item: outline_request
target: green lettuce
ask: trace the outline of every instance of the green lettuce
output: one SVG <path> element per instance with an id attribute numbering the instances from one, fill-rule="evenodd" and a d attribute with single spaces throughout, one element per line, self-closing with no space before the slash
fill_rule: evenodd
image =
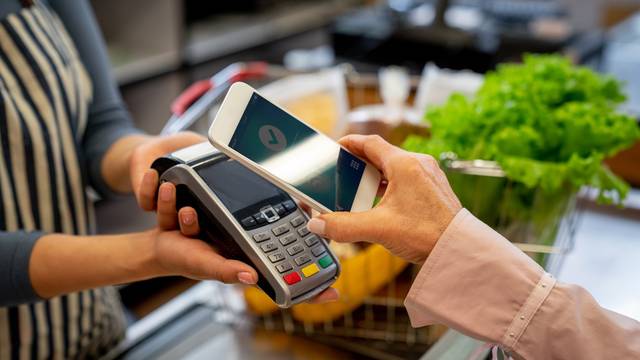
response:
<path id="1" fill-rule="evenodd" d="M 554 55 L 526 55 L 522 64 L 504 64 L 486 75 L 485 80 L 474 99 L 468 99 L 459 94 L 452 95 L 444 105 L 428 110 L 426 116 L 431 125 L 431 138 L 410 136 L 403 145 L 407 150 L 431 154 L 437 157 L 446 152 L 452 152 L 462 159 L 475 159 L 494 160 L 503 168 L 508 179 L 529 188 L 540 188 L 549 193 L 564 191 L 568 185 L 576 189 L 586 184 L 600 190 L 599 199 L 604 202 L 619 202 L 626 196 L 628 185 L 609 171 L 603 163 L 604 159 L 631 145 L 640 138 L 640 131 L 634 118 L 617 111 L 620 104 L 626 100 L 619 82 L 612 77 L 598 74 L 587 68 L 575 66 L 566 58 Z"/>

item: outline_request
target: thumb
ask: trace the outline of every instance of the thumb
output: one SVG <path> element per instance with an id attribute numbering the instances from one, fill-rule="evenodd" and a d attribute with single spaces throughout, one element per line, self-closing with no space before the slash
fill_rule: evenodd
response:
<path id="1" fill-rule="evenodd" d="M 375 221 L 372 221 L 372 211 L 354 213 L 348 212 L 336 212 L 323 214 L 310 220 L 307 225 L 309 230 L 316 234 L 338 242 L 355 242 L 360 241 L 375 242 L 377 225 Z"/>
<path id="2" fill-rule="evenodd" d="M 192 273 L 196 279 L 211 279 L 220 281 L 229 284 L 235 283 L 256 284 L 258 279 L 258 273 L 250 266 L 240 261 L 231 259 L 226 259 L 219 254 L 213 251 L 199 252 L 193 252 L 190 264 L 196 267 L 188 270 Z"/>

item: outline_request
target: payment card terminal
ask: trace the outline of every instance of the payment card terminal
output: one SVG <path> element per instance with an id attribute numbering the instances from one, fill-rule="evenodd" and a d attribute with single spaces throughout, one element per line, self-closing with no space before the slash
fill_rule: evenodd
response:
<path id="1" fill-rule="evenodd" d="M 306 226 L 309 217 L 297 205 L 289 195 L 235 161 L 230 159 L 205 142 L 178 151 L 156 160 L 151 166 L 158 171 L 162 182 L 168 181 L 176 186 L 177 208 L 191 206 L 197 211 L 201 230 L 200 238 L 214 246 L 225 257 L 242 261 L 252 266 L 259 274 L 258 286 L 280 307 L 287 307 L 312 298 L 330 286 L 338 277 L 340 269 L 337 259 L 328 246 L 325 240 L 309 232 Z"/>

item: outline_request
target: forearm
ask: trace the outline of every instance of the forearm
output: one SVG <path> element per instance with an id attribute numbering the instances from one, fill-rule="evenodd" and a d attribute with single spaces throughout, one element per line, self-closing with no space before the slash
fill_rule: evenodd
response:
<path id="1" fill-rule="evenodd" d="M 611 358 L 638 358 L 640 354 L 640 323 L 600 307 L 594 299 L 583 289 L 577 286 L 558 283 L 538 265 L 499 234 L 478 220 L 466 210 L 462 210 L 445 231 L 416 278 L 405 303 L 414 326 L 423 326 L 436 323 L 441 323 L 476 338 L 500 345 L 512 353 L 515 357 L 528 359 L 549 358 L 575 358 L 588 359 Z"/>
<path id="2" fill-rule="evenodd" d="M 29 261 L 31 256 L 32 250 L 35 244 L 43 234 L 37 231 L 33 232 L 17 231 L 13 232 L 0 232 L 0 307 L 32 302 L 40 300 L 38 296 L 34 291 L 32 287 L 28 272 Z"/>
<path id="3" fill-rule="evenodd" d="M 148 231 L 141 233 L 101 236 L 75 236 L 60 234 L 47 235 L 40 238 L 34 246 L 29 264 L 29 273 L 33 288 L 38 295 L 44 298 L 48 298 L 71 292 L 108 285 L 126 283 L 158 276 L 168 275 L 156 262 L 154 256 L 154 232 Z"/>
<path id="4" fill-rule="evenodd" d="M 514 346 L 514 352 L 524 359 L 570 358 L 575 359 L 640 359 L 640 322 L 601 307 L 588 291 L 578 286 L 558 282 L 553 288 L 547 298 L 538 309 Z"/>
<path id="5" fill-rule="evenodd" d="M 115 142 L 107 151 L 102 159 L 101 168 L 101 175 L 108 187 L 115 192 L 120 193 L 128 193 L 132 191 L 131 170 L 130 165 L 132 156 L 134 149 L 149 139 L 150 136 L 139 134 L 134 134 L 123 137 Z"/>

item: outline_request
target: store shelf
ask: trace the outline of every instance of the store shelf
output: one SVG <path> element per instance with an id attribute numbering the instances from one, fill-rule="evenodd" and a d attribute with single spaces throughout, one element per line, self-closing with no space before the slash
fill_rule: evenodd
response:
<path id="1" fill-rule="evenodd" d="M 359 1 L 335 1 L 328 1 L 308 3 L 304 2 L 296 4 L 286 3 L 282 6 L 275 7 L 265 12 L 256 14 L 216 16 L 193 25 L 187 32 L 184 59 L 187 64 L 198 63 L 245 49 L 326 25 L 331 19 L 345 11 Z"/>
<path id="2" fill-rule="evenodd" d="M 92 0 L 92 5 L 97 19 L 106 41 L 116 80 L 121 85 L 148 78 L 178 68 L 181 64 L 182 59 L 183 19 L 183 0 L 140 0 L 133 2 L 125 0 Z"/>
<path id="3" fill-rule="evenodd" d="M 325 26 L 334 18 L 356 5 L 361 4 L 361 0 L 297 1 L 278 1 L 257 12 L 215 14 L 193 23 L 185 23 L 185 0 L 141 0 L 134 2 L 123 0 L 91 0 L 99 24 L 105 37 L 116 80 L 120 86 L 143 80 L 178 69 L 183 65 L 193 65 L 198 64 Z"/>
<path id="4" fill-rule="evenodd" d="M 130 58 L 124 61 L 118 61 L 116 56 L 110 56 L 113 67 L 114 75 L 118 84 L 123 85 L 148 78 L 177 69 L 181 66 L 182 60 L 180 53 L 176 52 L 167 52 L 169 53 L 141 55 Z"/>

